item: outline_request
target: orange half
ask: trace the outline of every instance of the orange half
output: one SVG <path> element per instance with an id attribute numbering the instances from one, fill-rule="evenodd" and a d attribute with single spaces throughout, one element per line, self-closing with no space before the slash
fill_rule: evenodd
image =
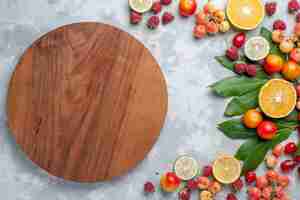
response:
<path id="1" fill-rule="evenodd" d="M 240 29 L 247 30 L 251 30 L 256 28 L 262 21 L 265 15 L 265 11 L 264 6 L 261 0 L 228 0 L 227 8 L 226 10 L 227 16 L 230 22 L 236 27 Z"/>
<path id="2" fill-rule="evenodd" d="M 283 79 L 272 79 L 266 83 L 262 88 L 260 91 L 259 96 L 259 105 L 262 111 L 268 116 L 272 118 L 281 118 L 285 117 L 290 114 L 289 113 L 293 111 L 296 105 L 297 97 L 296 91 L 292 83 L 289 82 Z"/>

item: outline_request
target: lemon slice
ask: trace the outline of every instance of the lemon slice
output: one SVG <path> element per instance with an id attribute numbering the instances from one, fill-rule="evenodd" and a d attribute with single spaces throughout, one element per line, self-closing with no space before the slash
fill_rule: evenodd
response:
<path id="1" fill-rule="evenodd" d="M 131 9 L 139 13 L 144 13 L 148 11 L 152 8 L 153 2 L 153 0 L 129 0 L 129 5 Z"/>
<path id="2" fill-rule="evenodd" d="M 174 171 L 177 176 L 182 180 L 189 180 L 193 178 L 197 175 L 199 168 L 198 162 L 192 157 L 188 156 L 184 155 L 186 156 L 181 156 L 178 158 L 176 160 L 174 164 Z"/>
<path id="3" fill-rule="evenodd" d="M 229 21 L 236 27 L 240 29 L 247 30 L 251 30 L 256 28 L 262 21 L 265 15 L 265 12 L 264 5 L 261 0 L 228 0 L 226 11 Z"/>
<path id="4" fill-rule="evenodd" d="M 253 37 L 248 40 L 245 45 L 245 54 L 250 60 L 257 61 L 263 59 L 268 55 L 270 51 L 270 47 L 269 43 L 265 38 L 260 36 L 255 36 L 257 37 Z"/>
<path id="5" fill-rule="evenodd" d="M 241 165 L 239 161 L 232 156 L 221 156 L 214 161 L 213 166 L 213 174 L 216 179 L 217 180 L 221 183 L 226 184 L 230 184 L 234 182 L 240 177 L 241 173 Z"/>
<path id="6" fill-rule="evenodd" d="M 262 111 L 268 116 L 272 118 L 281 118 L 285 117 L 289 115 L 289 113 L 293 111 L 296 105 L 297 98 L 297 94 L 293 84 L 283 79 L 270 79 L 261 89 L 259 95 L 259 105 Z"/>

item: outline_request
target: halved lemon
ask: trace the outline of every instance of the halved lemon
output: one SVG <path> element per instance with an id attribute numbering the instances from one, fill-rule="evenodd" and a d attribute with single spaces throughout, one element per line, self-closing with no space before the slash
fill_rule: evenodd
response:
<path id="1" fill-rule="evenodd" d="M 283 79 L 272 79 L 266 83 L 261 89 L 259 95 L 259 105 L 262 111 L 268 116 L 272 118 L 281 118 L 285 117 L 289 115 L 289 113 L 293 111 L 296 105 L 297 98 L 297 94 L 293 84 Z"/>
<path id="2" fill-rule="evenodd" d="M 264 5 L 261 0 L 228 0 L 226 12 L 229 20 L 234 26 L 240 29 L 247 30 L 251 30 L 256 28 L 262 21 L 265 15 L 265 12 Z"/>
<path id="3" fill-rule="evenodd" d="M 253 37 L 246 41 L 245 48 L 244 47 L 245 54 L 250 60 L 254 61 L 258 61 L 263 59 L 268 56 L 268 55 L 270 51 L 270 45 L 268 41 L 263 37 L 259 36 L 255 36 L 257 37 Z"/>
<path id="4" fill-rule="evenodd" d="M 131 9 L 139 13 L 144 13 L 150 10 L 153 4 L 153 0 L 129 0 L 129 5 Z"/>
<path id="5" fill-rule="evenodd" d="M 199 166 L 197 161 L 192 157 L 190 156 L 185 155 L 183 156 L 179 156 L 181 157 L 177 158 L 174 164 L 174 171 L 177 176 L 178 177 L 182 180 L 189 180 L 195 177 L 197 174 L 199 170 Z"/>
<path id="6" fill-rule="evenodd" d="M 224 155 L 225 156 L 221 156 L 214 161 L 213 166 L 213 174 L 217 181 L 224 184 L 230 184 L 234 182 L 240 177 L 241 173 L 241 165 L 239 161 L 237 159 L 232 156 Z"/>

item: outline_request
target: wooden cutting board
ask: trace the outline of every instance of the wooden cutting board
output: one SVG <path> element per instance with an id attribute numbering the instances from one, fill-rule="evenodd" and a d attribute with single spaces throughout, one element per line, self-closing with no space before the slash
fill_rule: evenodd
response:
<path id="1" fill-rule="evenodd" d="M 59 28 L 45 35 L 36 41 L 25 53 L 16 67 L 10 83 L 7 100 L 8 123 L 17 143 L 33 162 L 53 175 L 74 181 L 89 182 L 108 180 L 126 173 L 144 159 L 157 139 L 164 122 L 167 110 L 167 92 L 166 83 L 159 66 L 151 54 L 141 43 L 125 32 L 111 26 L 97 23 L 76 23 Z"/>

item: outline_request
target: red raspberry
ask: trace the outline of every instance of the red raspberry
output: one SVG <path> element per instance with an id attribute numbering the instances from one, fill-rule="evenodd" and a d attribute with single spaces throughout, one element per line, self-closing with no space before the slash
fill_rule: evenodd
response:
<path id="1" fill-rule="evenodd" d="M 153 3 L 151 10 L 152 10 L 154 14 L 156 14 L 160 13 L 162 9 L 162 5 L 161 5 L 160 1 L 157 1 Z"/>
<path id="2" fill-rule="evenodd" d="M 297 13 L 296 18 L 296 22 L 299 23 L 300 23 L 300 13 Z"/>
<path id="3" fill-rule="evenodd" d="M 168 5 L 172 3 L 172 0 L 160 0 L 161 2 L 161 4 L 166 5 Z"/>
<path id="4" fill-rule="evenodd" d="M 277 3 L 275 2 L 269 2 L 265 4 L 265 10 L 267 15 L 270 16 L 274 15 L 277 9 Z"/>
<path id="5" fill-rule="evenodd" d="M 250 184 L 256 181 L 256 173 L 252 171 L 250 171 L 245 174 L 245 179 L 248 184 Z"/>
<path id="6" fill-rule="evenodd" d="M 155 187 L 153 183 L 151 182 L 146 182 L 144 185 L 144 192 L 147 193 L 154 193 L 155 191 Z"/>
<path id="7" fill-rule="evenodd" d="M 229 193 L 226 198 L 226 200 L 237 200 L 237 196 L 236 198 L 235 194 L 231 193 Z"/>
<path id="8" fill-rule="evenodd" d="M 228 50 L 227 48 L 226 55 L 230 60 L 235 61 L 239 59 L 239 53 L 237 48 L 232 46 L 232 48 L 231 46 Z"/>
<path id="9" fill-rule="evenodd" d="M 298 1 L 299 0 L 290 0 L 288 4 L 288 8 L 289 12 L 295 12 L 299 10 L 300 9 L 300 5 Z"/>
<path id="10" fill-rule="evenodd" d="M 196 190 L 198 187 L 198 182 L 196 180 L 192 179 L 188 181 L 186 187 L 190 190 Z"/>
<path id="11" fill-rule="evenodd" d="M 142 15 L 139 13 L 132 11 L 131 10 L 130 17 L 130 23 L 133 24 L 139 24 L 137 23 L 141 22 L 142 18 Z"/>
<path id="12" fill-rule="evenodd" d="M 213 169 L 212 171 L 212 166 L 208 165 L 203 167 L 202 175 L 206 177 L 209 177 L 213 175 L 213 171 L 212 173 Z"/>
<path id="13" fill-rule="evenodd" d="M 148 20 L 147 24 L 148 28 L 152 29 L 156 29 L 159 25 L 160 24 L 160 20 L 158 16 L 151 16 Z"/>
<path id="14" fill-rule="evenodd" d="M 291 154 L 296 152 L 297 150 L 297 146 L 294 142 L 290 142 L 286 144 L 284 150 L 285 154 Z"/>
<path id="15" fill-rule="evenodd" d="M 244 185 L 242 180 L 240 178 L 237 180 L 233 183 L 232 183 L 231 187 L 232 185 L 233 190 L 237 192 L 241 190 L 242 189 Z"/>
<path id="16" fill-rule="evenodd" d="M 243 63 L 236 63 L 234 66 L 234 71 L 238 74 L 242 74 L 246 72 L 246 70 L 247 64 Z"/>
<path id="17" fill-rule="evenodd" d="M 252 64 L 248 64 L 250 65 L 247 65 L 246 70 L 246 74 L 251 77 L 255 77 L 257 72 L 257 70 L 256 65 Z"/>
<path id="18" fill-rule="evenodd" d="M 276 20 L 273 24 L 273 29 L 276 30 L 282 30 L 282 31 L 286 30 L 286 25 L 284 21 L 282 20 Z"/>
<path id="19" fill-rule="evenodd" d="M 179 200 L 190 200 L 191 193 L 189 189 L 185 188 L 178 193 Z"/>
<path id="20" fill-rule="evenodd" d="M 168 12 L 164 12 L 163 16 L 162 17 L 162 23 L 165 25 L 171 23 L 174 19 L 174 15 L 172 13 Z"/>

